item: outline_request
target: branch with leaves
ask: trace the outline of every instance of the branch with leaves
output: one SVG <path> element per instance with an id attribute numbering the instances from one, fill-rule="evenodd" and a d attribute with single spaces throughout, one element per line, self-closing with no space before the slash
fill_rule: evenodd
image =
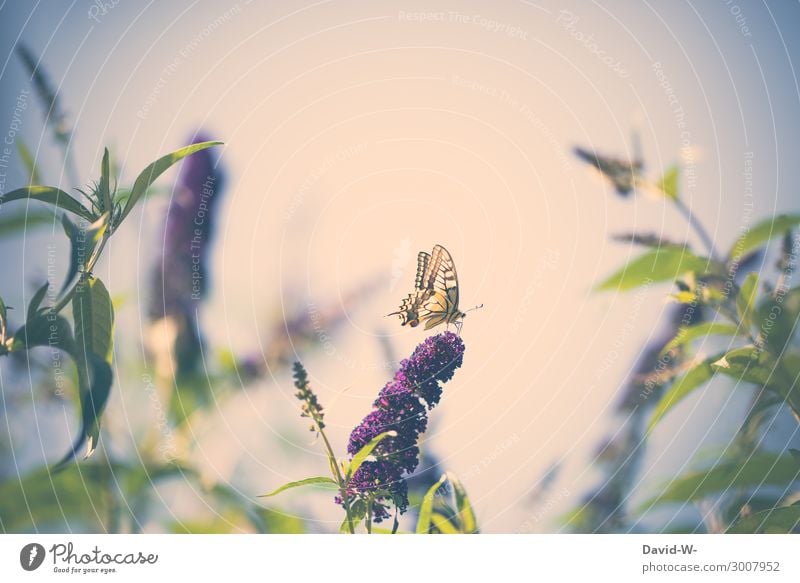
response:
<path id="1" fill-rule="evenodd" d="M 632 416 L 646 415 L 645 439 L 682 401 L 716 377 L 726 377 L 735 382 L 734 387 L 755 387 L 753 404 L 734 444 L 712 468 L 674 478 L 660 493 L 638 508 L 640 513 L 665 502 L 700 502 L 707 499 L 726 506 L 723 518 L 728 532 L 794 532 L 800 529 L 800 515 L 796 502 L 800 497 L 800 453 L 795 450 L 767 451 L 761 446 L 763 434 L 771 429 L 763 426 L 764 411 L 784 406 L 800 422 L 800 355 L 795 338 L 800 314 L 800 287 L 790 285 L 797 265 L 798 241 L 791 231 L 800 225 L 800 214 L 781 215 L 766 219 L 744 232 L 722 256 L 704 227 L 679 195 L 679 167 L 669 168 L 659 180 L 649 181 L 642 174 L 643 163 L 636 163 L 576 150 L 577 154 L 605 175 L 619 194 L 645 189 L 661 193 L 684 216 L 706 249 L 707 255 L 693 251 L 687 243 L 674 243 L 656 235 L 635 232 L 615 237 L 619 240 L 648 247 L 647 251 L 601 282 L 596 289 L 600 291 L 628 291 L 654 283 L 673 283 L 676 287 L 670 298 L 682 305 L 704 308 L 711 316 L 681 326 L 659 355 L 666 368 L 650 378 L 655 404 L 645 397 Z M 774 280 L 759 272 L 742 273 L 749 257 L 766 253 L 772 240 L 782 239 Z M 713 337 L 727 341 L 727 348 L 708 358 L 692 358 L 691 348 Z M 774 489 L 770 498 L 758 495 L 765 487 Z"/>
<path id="2" fill-rule="evenodd" d="M 114 311 L 109 293 L 102 281 L 92 273 L 107 243 L 156 179 L 178 161 L 196 152 L 217 145 L 222 142 L 203 142 L 186 147 L 159 158 L 140 173 L 129 191 L 118 190 L 115 177 L 111 176 L 108 149 L 104 151 L 100 178 L 89 191 L 78 190 L 79 196 L 75 197 L 55 187 L 32 185 L 12 191 L 0 197 L 0 205 L 18 201 L 34 201 L 53 206 L 61 215 L 61 222 L 71 247 L 70 262 L 65 281 L 51 306 L 43 305 L 49 286 L 49 282 L 38 289 L 29 303 L 24 324 L 11 334 L 8 329 L 8 308 L 0 298 L 0 356 L 44 346 L 60 349 L 71 357 L 77 369 L 81 418 L 81 429 L 71 448 L 55 467 L 61 469 L 77 456 L 80 449 L 86 444 L 85 458 L 90 456 L 97 446 L 101 416 L 108 398 L 113 381 L 112 365 L 114 324 Z M 72 322 L 61 313 L 67 306 L 71 306 Z"/>

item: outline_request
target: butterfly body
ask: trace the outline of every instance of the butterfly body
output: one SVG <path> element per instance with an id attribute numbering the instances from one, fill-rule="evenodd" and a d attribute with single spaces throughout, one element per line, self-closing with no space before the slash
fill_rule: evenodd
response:
<path id="1" fill-rule="evenodd" d="M 431 253 L 423 252 L 418 253 L 418 262 L 415 280 L 415 290 L 402 301 L 400 309 L 387 315 L 400 315 L 401 325 L 415 327 L 424 321 L 426 331 L 442 323 L 455 325 L 460 328 L 461 322 L 466 314 L 458 309 L 459 291 L 457 273 L 450 253 L 442 245 L 435 245 Z"/>

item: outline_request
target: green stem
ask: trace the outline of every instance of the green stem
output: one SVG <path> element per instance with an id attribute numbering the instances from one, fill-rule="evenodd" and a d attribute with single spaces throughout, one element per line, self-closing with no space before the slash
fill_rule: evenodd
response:
<path id="1" fill-rule="evenodd" d="M 347 493 L 347 483 L 342 474 L 330 443 L 324 431 L 315 419 L 319 433 L 323 440 L 329 459 L 330 465 L 334 468 L 336 475 L 346 514 L 346 519 L 350 534 L 355 534 L 355 529 L 353 523 L 349 497 Z"/>
<path id="2" fill-rule="evenodd" d="M 374 501 L 372 495 L 368 499 L 366 509 L 367 507 L 366 514 L 366 528 L 368 534 L 372 534 L 372 513 L 373 505 Z"/>
<path id="3" fill-rule="evenodd" d="M 711 238 L 700 221 L 695 217 L 690 208 L 685 205 L 681 199 L 675 197 L 674 201 L 677 208 L 687 221 L 689 225 L 693 228 L 698 236 L 706 247 L 712 259 L 717 260 L 718 256 L 715 247 Z"/>
<path id="4" fill-rule="evenodd" d="M 99 244 L 92 254 L 77 282 L 50 308 L 49 313 L 56 314 L 69 304 L 75 294 L 85 275 L 91 272 L 99 259 L 102 252 L 110 236 L 108 231 L 103 235 Z"/>

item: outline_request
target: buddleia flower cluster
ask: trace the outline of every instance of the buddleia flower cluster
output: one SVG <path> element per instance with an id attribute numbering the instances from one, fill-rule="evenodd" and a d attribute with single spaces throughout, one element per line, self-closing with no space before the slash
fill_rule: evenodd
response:
<path id="1" fill-rule="evenodd" d="M 393 432 L 390 436 L 383 439 L 373 451 L 375 459 L 364 462 L 348 482 L 348 495 L 366 502 L 372 500 L 372 519 L 377 523 L 389 518 L 389 503 L 393 504 L 401 515 L 406 511 L 408 504 L 408 488 L 404 477 L 415 470 L 419 462 L 419 436 L 427 428 L 428 412 L 440 401 L 443 383 L 449 381 L 462 363 L 465 346 L 460 337 L 451 332 L 445 332 L 428 338 L 416 348 L 411 357 L 402 361 L 393 379 L 385 385 L 374 402 L 372 410 L 351 433 L 348 444 L 348 453 L 353 456 L 375 437 L 385 432 Z M 337 503 L 342 503 L 341 497 L 337 497 Z"/>

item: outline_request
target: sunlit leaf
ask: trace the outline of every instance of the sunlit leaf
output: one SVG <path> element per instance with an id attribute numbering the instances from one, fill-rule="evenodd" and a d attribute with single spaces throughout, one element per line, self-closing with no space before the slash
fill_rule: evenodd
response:
<path id="1" fill-rule="evenodd" d="M 36 317 L 42 302 L 49 288 L 49 283 L 44 283 L 33 295 L 28 307 L 26 317 L 28 321 L 32 320 Z"/>
<path id="2" fill-rule="evenodd" d="M 775 355 L 781 355 L 785 353 L 785 349 L 796 333 L 800 316 L 800 288 L 796 287 L 777 295 L 773 294 L 766 297 L 758 306 L 756 324 L 759 329 L 759 334 L 762 342 L 765 342 Z"/>
<path id="3" fill-rule="evenodd" d="M 290 489 L 308 485 L 321 484 L 331 484 L 338 488 L 338 484 L 332 478 L 321 476 L 319 477 L 312 477 L 292 482 L 287 483 L 267 494 L 260 495 L 259 497 L 271 497 Z"/>
<path id="4" fill-rule="evenodd" d="M 112 196 L 110 182 L 109 152 L 107 148 L 105 148 L 101 166 L 101 177 L 98 186 L 98 197 L 102 204 L 101 211 L 108 213 L 112 208 Z"/>
<path id="5" fill-rule="evenodd" d="M 657 423 L 672 409 L 679 403 L 692 393 L 696 389 L 708 381 L 714 374 L 711 364 L 719 359 L 723 355 L 720 354 L 697 364 L 677 378 L 664 393 L 652 413 L 648 425 L 648 433 L 652 431 Z"/>
<path id="6" fill-rule="evenodd" d="M 372 453 L 375 448 L 380 444 L 382 440 L 388 437 L 396 435 L 395 431 L 390 431 L 379 434 L 362 447 L 353 457 L 346 471 L 346 477 L 348 480 L 353 476 Z"/>
<path id="7" fill-rule="evenodd" d="M 162 174 L 173 165 L 182 159 L 194 153 L 223 143 L 216 141 L 209 141 L 193 144 L 185 147 L 164 156 L 152 163 L 143 170 L 135 180 L 133 188 L 128 196 L 120 216 L 116 224 L 121 223 L 131 211 L 153 182 Z"/>
<path id="8" fill-rule="evenodd" d="M 687 272 L 704 272 L 712 266 L 709 259 L 695 255 L 684 247 L 675 247 L 671 246 L 651 250 L 630 262 L 626 267 L 611 276 L 597 286 L 598 290 L 612 290 L 627 291 L 647 284 L 673 280 Z"/>
<path id="9" fill-rule="evenodd" d="M 748 345 L 728 352 L 712 364 L 712 369 L 716 372 L 729 376 L 735 379 L 764 386 L 772 385 L 780 381 L 777 375 L 776 363 L 769 354 L 751 345 Z"/>
<path id="10" fill-rule="evenodd" d="M 679 165 L 674 165 L 666 170 L 664 174 L 656 184 L 656 185 L 670 200 L 678 200 L 678 186 L 680 174 Z"/>
<path id="11" fill-rule="evenodd" d="M 55 187 L 39 186 L 27 186 L 10 192 L 4 195 L 0 196 L 0 205 L 13 201 L 27 199 L 53 205 L 61 209 L 77 215 L 85 219 L 91 223 L 94 219 L 92 213 L 82 204 L 67 193 Z"/>
<path id="12" fill-rule="evenodd" d="M 109 395 L 113 377 L 111 366 L 113 351 L 114 314 L 110 296 L 100 278 L 87 277 L 78 284 L 72 302 L 73 315 L 75 322 L 75 357 L 80 388 L 80 399 L 82 423 L 80 433 L 71 449 L 55 467 L 62 468 L 76 456 L 80 448 L 86 443 L 86 452 L 83 459 L 90 457 L 98 445 L 100 419 Z"/>
<path id="13" fill-rule="evenodd" d="M 758 286 L 758 272 L 751 272 L 747 276 L 742 284 L 738 295 L 736 299 L 737 312 L 745 332 L 749 332 L 753 326 L 753 315 L 755 308 Z"/>
<path id="14" fill-rule="evenodd" d="M 664 502 L 682 502 L 700 500 L 709 496 L 737 488 L 752 488 L 770 485 L 788 489 L 800 476 L 800 469 L 789 454 L 779 455 L 759 452 L 743 459 L 723 460 L 714 465 L 711 469 L 690 473 L 677 478 L 668 483 L 659 494 L 643 505 L 642 509 Z"/>
<path id="15" fill-rule="evenodd" d="M 103 236 L 108 226 L 108 212 L 93 223 L 82 229 L 70 221 L 66 214 L 62 216 L 62 225 L 67 236 L 70 241 L 70 264 L 60 293 L 63 294 L 70 286 L 75 278 L 89 260 L 97 244 Z"/>
<path id="16" fill-rule="evenodd" d="M 446 482 L 447 476 L 443 475 L 435 484 L 431 486 L 424 496 L 419 511 L 419 515 L 416 527 L 416 534 L 426 534 L 430 531 L 432 520 L 434 500 L 438 489 Z"/>
<path id="17" fill-rule="evenodd" d="M 662 351 L 662 356 L 678 347 L 686 345 L 699 338 L 705 338 L 709 336 L 718 335 L 732 336 L 737 334 L 738 329 L 735 325 L 718 322 L 703 322 L 690 326 L 684 326 L 679 329 L 675 337 L 666 345 Z"/>
<path id="18" fill-rule="evenodd" d="M 767 242 L 773 238 L 783 235 L 788 230 L 800 225 L 800 214 L 793 215 L 779 215 L 765 220 L 759 223 L 750 229 L 739 238 L 732 247 L 728 255 L 728 261 L 740 258 Z"/>
<path id="19" fill-rule="evenodd" d="M 460 534 L 460 531 L 449 521 L 447 517 L 435 511 L 432 515 L 431 520 L 433 527 L 437 529 L 442 534 Z"/>
<path id="20" fill-rule="evenodd" d="M 25 144 L 23 140 L 18 138 L 17 141 L 17 149 L 27 174 L 29 184 L 36 185 L 41 184 L 41 177 L 35 161 L 30 151 Z"/>
<path id="21" fill-rule="evenodd" d="M 477 522 L 475 513 L 465 489 L 461 483 L 452 473 L 448 473 L 447 477 L 453 487 L 457 510 L 462 532 L 470 534 L 478 532 Z"/>
<path id="22" fill-rule="evenodd" d="M 727 533 L 742 534 L 755 534 L 759 533 L 780 534 L 797 533 L 800 528 L 800 504 L 773 508 L 755 513 L 739 520 L 727 529 Z"/>

